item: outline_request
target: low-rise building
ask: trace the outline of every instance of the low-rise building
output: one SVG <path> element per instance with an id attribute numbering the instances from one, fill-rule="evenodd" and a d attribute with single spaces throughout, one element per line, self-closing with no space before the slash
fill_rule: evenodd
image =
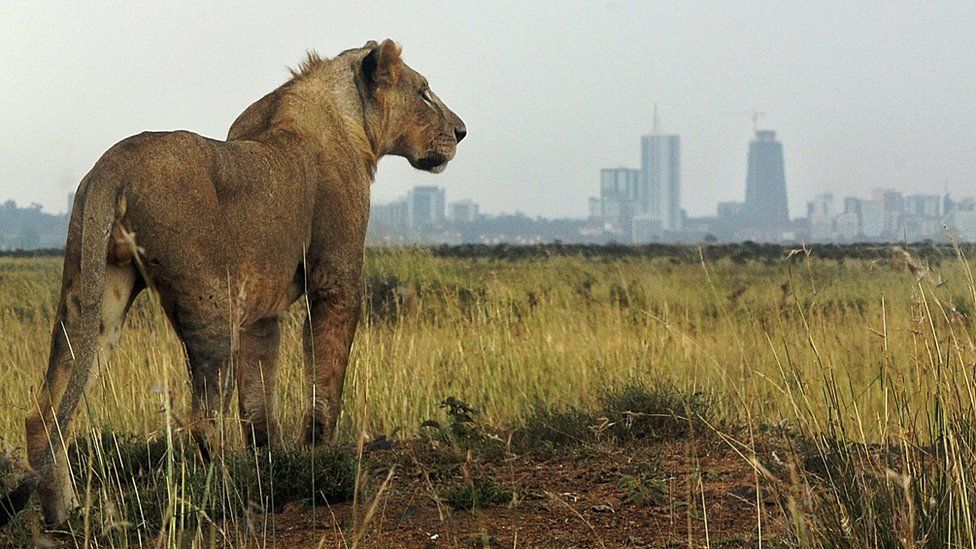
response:
<path id="1" fill-rule="evenodd" d="M 448 220 L 453 224 L 463 224 L 472 223 L 478 219 L 479 215 L 479 208 L 478 204 L 470 200 L 462 200 L 453 202 L 448 205 Z"/>

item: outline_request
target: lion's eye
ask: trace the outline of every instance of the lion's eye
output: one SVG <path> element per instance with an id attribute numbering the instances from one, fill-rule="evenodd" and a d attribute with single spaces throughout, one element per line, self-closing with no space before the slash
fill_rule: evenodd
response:
<path id="1" fill-rule="evenodd" d="M 433 99 L 429 88 L 423 88 L 420 93 L 421 97 L 429 104 L 433 104 Z"/>

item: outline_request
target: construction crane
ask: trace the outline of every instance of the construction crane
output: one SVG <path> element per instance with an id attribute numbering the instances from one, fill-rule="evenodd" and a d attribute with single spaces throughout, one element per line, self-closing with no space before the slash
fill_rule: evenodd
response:
<path id="1" fill-rule="evenodd" d="M 724 114 L 730 115 L 739 116 L 749 116 L 752 120 L 754 133 L 758 132 L 758 120 L 766 115 L 765 113 L 754 110 L 746 112 L 745 111 L 735 112 L 729 112 Z"/>

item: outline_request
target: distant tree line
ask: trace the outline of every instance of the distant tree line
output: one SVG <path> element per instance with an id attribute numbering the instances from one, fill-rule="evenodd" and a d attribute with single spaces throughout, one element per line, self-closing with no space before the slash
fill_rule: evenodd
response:
<path id="1" fill-rule="evenodd" d="M 9 200 L 0 205 L 0 250 L 28 250 L 44 248 L 54 248 L 63 246 L 66 238 L 69 218 L 67 214 L 57 215 L 49 214 L 42 211 L 42 207 L 36 203 L 24 208 L 18 207 L 14 201 Z"/>
<path id="2" fill-rule="evenodd" d="M 872 260 L 888 260 L 905 252 L 917 260 L 937 265 L 943 261 L 955 260 L 960 252 L 967 258 L 976 257 L 976 244 L 970 243 L 957 245 L 929 242 L 904 245 L 899 243 L 882 244 L 874 243 L 852 244 L 817 244 L 805 246 L 757 243 L 747 241 L 742 243 L 687 245 L 656 244 L 634 245 L 610 244 L 569 244 L 557 243 L 530 245 L 500 244 L 489 245 L 475 244 L 428 246 L 376 247 L 366 249 L 368 254 L 380 254 L 401 249 L 423 250 L 435 257 L 465 259 L 514 260 L 544 259 L 550 257 L 579 257 L 596 260 L 662 258 L 681 263 L 693 263 L 728 259 L 736 263 L 759 262 L 770 264 L 781 263 L 790 258 L 810 256 L 820 259 L 842 261 L 846 259 Z M 0 257 L 59 257 L 63 255 L 63 249 L 50 248 L 46 249 L 0 251 Z"/>
<path id="3" fill-rule="evenodd" d="M 905 245 L 900 243 L 875 243 L 792 245 L 758 243 L 748 241 L 740 243 L 703 243 L 699 245 L 679 244 L 648 244 L 640 245 L 608 244 L 569 244 L 557 243 L 533 245 L 515 245 L 505 244 L 491 245 L 469 244 L 453 246 L 440 246 L 428 248 L 435 257 L 493 259 L 502 260 L 537 259 L 555 256 L 575 256 L 598 260 L 631 258 L 640 259 L 663 258 L 683 263 L 728 259 L 734 262 L 757 261 L 767 263 L 782 262 L 790 257 L 804 257 L 808 254 L 812 257 L 831 260 L 857 259 L 866 260 L 889 260 L 894 253 L 901 254 L 901 250 L 907 251 L 914 258 L 934 264 L 957 258 L 957 248 L 950 244 L 926 242 Z M 959 244 L 958 251 L 968 258 L 976 256 L 976 244 Z"/>

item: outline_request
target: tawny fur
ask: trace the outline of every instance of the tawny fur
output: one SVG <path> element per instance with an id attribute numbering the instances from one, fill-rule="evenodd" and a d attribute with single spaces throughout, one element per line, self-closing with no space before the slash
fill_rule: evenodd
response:
<path id="1" fill-rule="evenodd" d="M 398 45 L 389 40 L 346 51 L 329 60 L 310 53 L 291 80 L 248 107 L 231 126 L 226 141 L 211 140 L 186 131 L 145 133 L 123 140 L 105 153 L 78 187 L 66 246 L 61 298 L 53 330 L 49 369 L 26 423 L 29 458 L 39 480 L 38 491 L 48 522 L 60 524 L 75 501 L 62 451 L 68 423 L 93 367 L 116 342 L 128 308 L 143 288 L 153 289 L 186 350 L 194 400 L 190 426 L 206 455 L 213 416 L 226 406 L 230 389 L 237 386 L 246 440 L 259 445 L 276 443 L 281 438 L 273 410 L 281 313 L 306 292 L 310 310 L 305 329 L 305 365 L 313 382 L 304 439 L 312 443 L 333 437 L 346 366 L 360 311 L 364 239 L 369 210 L 369 188 L 379 157 L 390 154 L 405 157 L 416 168 L 438 172 L 451 160 L 466 130 L 461 120 L 427 89 L 427 80 L 403 63 Z"/>

